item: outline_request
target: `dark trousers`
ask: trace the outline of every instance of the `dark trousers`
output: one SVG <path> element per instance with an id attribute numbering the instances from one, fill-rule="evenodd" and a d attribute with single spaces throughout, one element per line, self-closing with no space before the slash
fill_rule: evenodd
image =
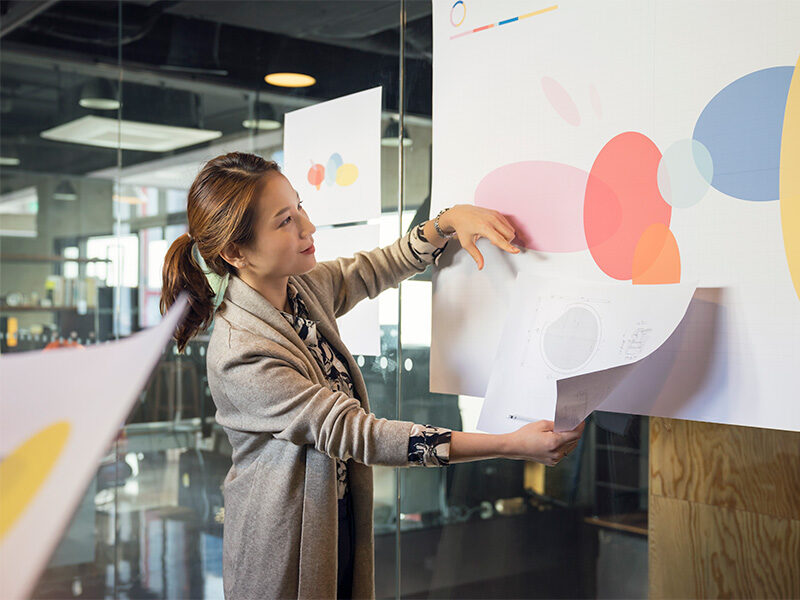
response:
<path id="1" fill-rule="evenodd" d="M 338 501 L 338 562 L 337 585 L 337 599 L 350 599 L 352 595 L 354 555 L 354 523 L 352 497 L 349 488 L 344 497 Z"/>

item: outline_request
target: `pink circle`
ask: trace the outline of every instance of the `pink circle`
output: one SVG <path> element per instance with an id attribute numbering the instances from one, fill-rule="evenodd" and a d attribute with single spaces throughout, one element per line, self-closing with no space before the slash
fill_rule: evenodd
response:
<path id="1" fill-rule="evenodd" d="M 475 205 L 496 210 L 507 216 L 517 231 L 517 241 L 528 249 L 550 252 L 571 252 L 587 249 L 584 231 L 583 207 L 588 175 L 585 171 L 565 164 L 545 161 L 525 161 L 504 165 L 492 171 L 481 180 L 475 191 Z"/>
<path id="2" fill-rule="evenodd" d="M 602 148 L 594 162 L 587 183 L 583 216 L 586 239 L 592 256 L 599 268 L 608 275 L 619 280 L 628 280 L 632 278 L 633 258 L 637 243 L 646 229 L 657 222 L 669 227 L 672 207 L 664 201 L 658 189 L 657 174 L 661 153 L 653 142 L 641 133 L 627 132 L 616 136 Z"/>
<path id="3" fill-rule="evenodd" d="M 549 77 L 543 77 L 541 83 L 545 96 L 556 111 L 566 122 L 574 126 L 580 125 L 581 120 L 578 108 L 567 91 L 557 82 L 553 79 Z"/>

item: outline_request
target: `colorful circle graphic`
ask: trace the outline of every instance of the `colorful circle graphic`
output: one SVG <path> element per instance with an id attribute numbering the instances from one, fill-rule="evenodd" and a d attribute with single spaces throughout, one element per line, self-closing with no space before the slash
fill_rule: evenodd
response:
<path id="1" fill-rule="evenodd" d="M 517 232 L 517 242 L 529 249 L 547 252 L 571 252 L 585 250 L 587 246 L 583 225 L 583 204 L 588 174 L 583 170 L 565 164 L 546 161 L 523 161 L 504 165 L 488 173 L 479 183 L 475 192 L 475 205 L 496 210 L 510 217 Z"/>
<path id="2" fill-rule="evenodd" d="M 39 431 L 27 439 L 4 458 L 0 464 L 0 480 L 3 484 L 3 501 L 0 505 L 0 540 L 4 537 L 24 512 L 52 471 L 68 439 L 71 427 L 67 421 L 60 421 Z"/>
<path id="3" fill-rule="evenodd" d="M 456 27 L 460 26 L 463 22 L 465 18 L 466 14 L 466 7 L 463 0 L 457 0 L 451 8 L 450 17 L 450 21 L 452 26 Z"/>
<path id="4" fill-rule="evenodd" d="M 692 137 L 706 147 L 713 160 L 714 171 L 711 185 L 721 192 L 739 199 L 753 201 L 773 201 L 779 199 L 779 177 L 782 133 L 787 104 L 787 97 L 794 69 L 790 66 L 768 68 L 751 73 L 732 82 L 715 95 L 703 110 L 698 119 Z"/>
<path id="5" fill-rule="evenodd" d="M 657 171 L 662 156 L 655 144 L 646 136 L 637 132 L 625 132 L 611 139 L 599 152 L 591 169 L 586 188 L 584 210 L 584 225 L 587 243 L 594 261 L 602 271 L 614 279 L 627 280 L 632 279 L 634 256 L 637 245 L 648 227 L 656 223 L 669 227 L 672 207 L 663 200 L 658 188 Z"/>
<path id="6" fill-rule="evenodd" d="M 790 274 L 793 281 L 796 294 L 800 300 L 800 167 L 800 97 L 800 58 L 794 70 L 787 99 L 781 143 L 780 172 L 780 203 L 783 240 Z"/>
<path id="7" fill-rule="evenodd" d="M 701 200 L 709 188 L 713 177 L 713 162 L 710 154 L 703 144 L 696 140 L 686 140 L 675 142 L 665 151 L 659 164 L 657 176 L 659 189 L 664 200 L 676 208 L 684 208 L 692 206 Z"/>

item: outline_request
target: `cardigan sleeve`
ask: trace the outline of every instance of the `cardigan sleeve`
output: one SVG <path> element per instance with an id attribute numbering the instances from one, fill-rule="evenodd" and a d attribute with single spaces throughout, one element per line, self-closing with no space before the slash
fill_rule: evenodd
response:
<path id="1" fill-rule="evenodd" d="M 409 445 L 414 422 L 391 421 L 366 412 L 357 399 L 314 383 L 285 360 L 251 353 L 251 355 L 214 366 L 217 381 L 221 382 L 224 398 L 215 399 L 217 406 L 217 421 L 223 426 L 242 431 L 270 433 L 273 437 L 301 445 L 310 445 L 331 457 L 346 460 L 350 458 L 367 465 L 410 466 Z"/>
<path id="2" fill-rule="evenodd" d="M 321 262 L 306 275 L 324 289 L 325 294 L 333 299 L 333 310 L 337 318 L 348 312 L 360 301 L 366 298 L 374 298 L 386 289 L 398 286 L 400 282 L 414 274 L 421 272 L 440 255 L 441 251 L 424 239 L 420 239 L 421 228 L 415 228 L 387 247 L 358 252 L 352 257 L 343 257 L 328 261 Z"/>

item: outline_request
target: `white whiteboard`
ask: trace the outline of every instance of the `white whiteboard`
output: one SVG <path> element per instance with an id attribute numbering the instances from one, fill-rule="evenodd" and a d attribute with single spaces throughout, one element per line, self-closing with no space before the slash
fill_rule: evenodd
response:
<path id="1" fill-rule="evenodd" d="M 514 257 L 480 242 L 487 266 L 479 273 L 467 253 L 447 249 L 434 276 L 431 391 L 483 396 L 507 314 L 507 297 L 518 271 L 630 286 L 692 280 L 705 288 L 716 288 L 713 311 L 691 307 L 679 334 L 708 348 L 708 363 L 692 375 L 696 385 L 680 385 L 689 366 L 674 360 L 669 373 L 650 373 L 646 397 L 628 392 L 609 398 L 600 409 L 800 431 L 800 297 L 800 224 L 796 159 L 800 142 L 800 76 L 795 68 L 800 50 L 800 3 L 791 1 L 679 1 L 551 2 L 466 0 L 434 2 L 434 65 L 432 213 L 456 203 L 475 202 L 513 216 L 529 250 Z"/>

